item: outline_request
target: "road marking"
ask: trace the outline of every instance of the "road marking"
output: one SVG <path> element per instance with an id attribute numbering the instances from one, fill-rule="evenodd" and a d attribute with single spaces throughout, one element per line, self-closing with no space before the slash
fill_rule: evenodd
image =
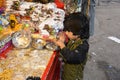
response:
<path id="1" fill-rule="evenodd" d="M 118 43 L 120 43 L 120 39 L 116 38 L 118 37 L 111 36 L 107 38 L 111 40 L 112 40 Z"/>
<path id="2" fill-rule="evenodd" d="M 96 53 L 94 52 L 91 53 L 96 56 Z"/>

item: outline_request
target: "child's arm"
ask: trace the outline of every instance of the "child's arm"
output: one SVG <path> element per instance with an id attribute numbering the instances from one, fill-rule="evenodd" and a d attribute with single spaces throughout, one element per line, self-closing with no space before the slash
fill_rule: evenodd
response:
<path id="1" fill-rule="evenodd" d="M 83 62 L 85 59 L 86 61 L 87 56 L 86 58 L 89 48 L 89 45 L 87 41 L 83 41 L 83 44 L 81 44 L 75 49 L 71 51 L 69 51 L 71 50 L 65 47 L 60 51 L 63 57 L 66 59 L 67 63 L 72 64 L 79 64 Z"/>

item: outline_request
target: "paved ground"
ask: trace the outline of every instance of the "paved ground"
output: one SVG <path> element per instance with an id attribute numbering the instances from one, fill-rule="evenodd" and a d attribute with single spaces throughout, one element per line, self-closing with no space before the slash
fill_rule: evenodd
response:
<path id="1" fill-rule="evenodd" d="M 90 45 L 89 58 L 85 69 L 84 80 L 120 80 L 120 45 L 119 41 L 120 37 L 120 0 L 99 0 L 99 5 L 101 6 L 97 6 L 96 9 L 95 26 L 95 32 L 94 36 L 90 38 Z M 115 38 L 119 39 L 114 41 L 112 40 L 107 37 L 112 37 L 110 36 L 117 37 Z"/>

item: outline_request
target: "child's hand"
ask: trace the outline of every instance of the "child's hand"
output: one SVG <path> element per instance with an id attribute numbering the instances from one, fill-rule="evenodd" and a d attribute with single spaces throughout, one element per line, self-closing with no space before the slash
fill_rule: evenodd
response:
<path id="1" fill-rule="evenodd" d="M 63 42 L 65 42 L 66 37 L 64 32 L 59 32 L 58 37 L 59 40 Z"/>
<path id="2" fill-rule="evenodd" d="M 62 49 L 62 48 L 66 47 L 65 46 L 64 42 L 59 39 L 59 40 L 54 39 L 53 42 Z"/>

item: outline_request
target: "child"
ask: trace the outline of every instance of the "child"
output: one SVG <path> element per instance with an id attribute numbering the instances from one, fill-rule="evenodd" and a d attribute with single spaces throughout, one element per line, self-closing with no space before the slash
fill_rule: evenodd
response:
<path id="1" fill-rule="evenodd" d="M 62 80 L 82 80 L 83 78 L 83 73 L 84 67 L 86 63 L 87 59 L 87 54 L 89 49 L 89 45 L 87 41 L 87 40 L 89 37 L 89 21 L 86 16 L 81 13 L 77 12 L 79 13 L 73 13 L 65 17 L 64 25 L 64 29 L 62 30 L 65 32 L 60 33 L 59 38 L 58 40 L 54 40 L 55 44 L 59 46 L 61 50 L 60 49 L 60 53 L 62 57 L 65 64 L 63 65 Z M 68 41 L 66 42 L 65 40 L 66 38 L 64 34 L 68 37 Z"/>

